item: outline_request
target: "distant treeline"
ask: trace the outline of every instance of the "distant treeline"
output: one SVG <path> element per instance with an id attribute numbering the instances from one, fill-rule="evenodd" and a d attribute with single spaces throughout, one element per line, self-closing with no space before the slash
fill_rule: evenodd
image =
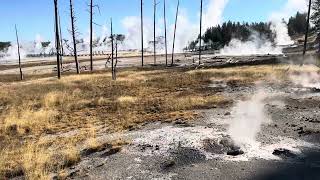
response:
<path id="1" fill-rule="evenodd" d="M 244 41 L 248 40 L 253 33 L 254 32 L 256 36 L 260 36 L 261 38 L 265 38 L 273 42 L 274 39 L 272 31 L 270 27 L 271 25 L 270 23 L 266 23 L 262 22 L 258 23 L 250 23 L 252 24 L 247 23 L 233 22 L 229 21 L 215 27 L 212 27 L 206 30 L 207 31 L 203 34 L 202 39 L 204 41 L 206 49 L 220 49 L 231 41 L 231 39 L 235 38 Z M 191 42 L 187 48 L 189 50 L 195 50 L 197 47 L 197 43 L 198 45 L 199 37 L 198 39 Z"/>
<path id="2" fill-rule="evenodd" d="M 242 41 L 247 41 L 253 35 L 257 36 L 262 39 L 265 39 L 273 43 L 275 38 L 275 35 L 271 28 L 272 24 L 268 22 L 252 23 L 251 24 L 244 22 L 243 23 L 237 22 L 233 22 L 229 21 L 217 26 L 208 28 L 202 36 L 201 40 L 202 39 L 205 44 L 202 48 L 207 49 L 212 49 L 217 50 L 223 47 L 229 43 L 233 38 L 238 39 Z M 306 28 L 306 14 L 302 14 L 298 12 L 295 16 L 290 18 L 287 24 L 288 28 L 288 34 L 291 36 L 300 35 L 304 33 Z M 199 35 L 198 38 L 190 43 L 184 50 L 196 50 L 200 47 L 197 46 L 199 41 Z"/>
<path id="3" fill-rule="evenodd" d="M 2 51 L 6 49 L 11 46 L 11 43 L 9 42 L 0 42 L 0 51 Z"/>

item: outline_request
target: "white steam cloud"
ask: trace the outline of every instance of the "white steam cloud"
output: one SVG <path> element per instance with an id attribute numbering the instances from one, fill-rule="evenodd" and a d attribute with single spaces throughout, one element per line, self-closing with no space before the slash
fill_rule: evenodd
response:
<path id="1" fill-rule="evenodd" d="M 285 5 L 281 10 L 276 12 L 272 12 L 269 17 L 269 21 L 271 22 L 271 29 L 275 35 L 275 47 L 271 42 L 264 38 L 262 38 L 254 33 L 247 42 L 243 42 L 237 39 L 233 39 L 229 44 L 220 51 L 220 55 L 243 55 L 266 54 L 282 54 L 282 49 L 278 46 L 290 45 L 294 43 L 288 33 L 288 29 L 287 25 L 285 21 L 287 20 L 298 11 L 301 12 L 306 12 L 307 4 L 305 0 L 288 0 Z"/>
<path id="2" fill-rule="evenodd" d="M 260 90 L 255 94 L 247 101 L 239 101 L 233 109 L 233 118 L 230 122 L 228 132 L 231 137 L 237 145 L 241 146 L 245 146 L 247 144 L 252 144 L 256 142 L 256 136 L 260 131 L 263 124 L 270 122 L 270 119 L 265 111 L 265 105 L 264 101 L 267 97 L 267 93 L 262 90 Z"/>
<path id="3" fill-rule="evenodd" d="M 235 56 L 236 55 L 248 55 L 275 54 L 282 54 L 282 49 L 273 45 L 271 42 L 264 38 L 260 37 L 257 33 L 253 31 L 248 41 L 244 42 L 240 40 L 236 39 L 232 39 L 230 43 L 222 49 L 220 50 L 220 54 L 223 55 Z"/>
<path id="4" fill-rule="evenodd" d="M 319 89 L 320 91 L 320 72 L 300 72 L 302 73 L 291 74 L 290 77 L 291 81 L 295 84 L 301 86 L 305 88 L 312 88 Z"/>
<path id="5" fill-rule="evenodd" d="M 286 24 L 284 20 L 286 21 L 297 12 L 306 12 L 307 8 L 307 1 L 305 0 L 287 0 L 286 4 L 285 5 L 281 10 L 276 12 L 272 12 L 269 17 L 269 21 L 273 22 L 271 27 L 276 36 L 276 40 L 275 40 L 277 45 L 288 45 L 293 44 L 293 42 L 288 34 L 288 29 Z"/>
<path id="6" fill-rule="evenodd" d="M 189 42 L 190 42 L 197 38 L 199 31 L 199 27 L 198 23 L 192 23 L 189 19 L 187 10 L 182 7 L 180 7 L 178 18 L 177 30 L 176 39 L 176 52 L 182 52 L 183 48 L 187 46 Z M 136 16 L 127 16 L 122 21 L 122 25 L 126 31 L 125 33 L 126 37 L 126 49 L 140 49 L 141 45 L 141 40 L 140 21 L 140 17 Z M 207 8 L 204 9 L 203 18 L 204 30 L 209 27 L 214 26 L 222 22 L 222 15 L 228 0 L 210 0 L 208 4 Z M 144 42 L 146 49 L 148 45 L 148 42 L 153 40 L 153 27 L 151 19 L 145 18 L 144 21 Z M 174 24 L 167 24 L 168 45 L 168 49 L 170 53 L 172 49 L 173 34 L 174 32 Z M 163 36 L 164 29 L 162 24 L 164 20 L 161 18 L 157 20 L 158 23 L 156 31 L 157 31 L 157 36 Z M 175 2 L 171 5 L 175 6 Z"/>

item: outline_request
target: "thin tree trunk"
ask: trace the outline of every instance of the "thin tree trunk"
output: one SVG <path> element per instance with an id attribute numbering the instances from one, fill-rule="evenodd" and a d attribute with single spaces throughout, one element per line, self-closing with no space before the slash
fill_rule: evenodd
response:
<path id="1" fill-rule="evenodd" d="M 200 11 L 200 29 L 199 44 L 199 66 L 201 63 L 201 53 L 202 49 L 201 44 L 202 46 L 201 42 L 202 44 L 202 16 L 203 4 L 203 0 L 201 0 Z"/>
<path id="2" fill-rule="evenodd" d="M 75 24 L 74 26 L 75 22 L 74 13 L 73 4 L 72 0 L 70 0 L 70 15 L 71 19 L 72 33 L 73 44 L 74 50 L 73 48 L 74 54 L 74 55 L 76 67 L 77 74 L 80 74 L 79 61 L 78 63 L 77 52 L 76 42 L 75 33 Z"/>
<path id="3" fill-rule="evenodd" d="M 60 38 L 61 52 L 61 56 L 64 56 L 63 39 L 61 28 L 60 14 L 58 11 L 58 13 L 59 17 L 58 15 L 59 19 L 59 26 Z"/>
<path id="4" fill-rule="evenodd" d="M 305 35 L 304 48 L 303 52 L 303 56 L 306 54 L 307 48 L 308 35 L 309 31 L 310 15 L 311 10 L 311 6 L 312 0 L 309 0 L 308 14 L 307 17 L 307 23 Z"/>
<path id="5" fill-rule="evenodd" d="M 116 57 L 115 68 L 115 72 L 116 70 L 117 65 L 118 61 L 118 41 L 116 38 L 116 48 L 115 46 L 116 52 Z"/>
<path id="6" fill-rule="evenodd" d="M 20 76 L 20 80 L 23 80 L 23 76 L 21 64 L 20 48 L 18 33 L 16 25 L 15 24 L 16 38 L 17 43 L 18 49 L 17 47 L 18 52 L 19 64 Z"/>
<path id="7" fill-rule="evenodd" d="M 60 38 L 59 36 L 60 48 L 60 53 L 61 51 L 60 56 L 60 64 L 62 70 L 63 68 L 63 58 L 64 52 L 63 48 L 62 35 L 61 27 L 60 16 L 59 9 L 58 11 L 58 18 L 59 28 L 59 32 Z"/>
<path id="8" fill-rule="evenodd" d="M 167 44 L 167 30 L 166 15 L 166 0 L 164 0 L 164 29 L 165 33 L 164 31 L 165 35 L 165 54 L 166 58 L 165 56 L 166 62 L 166 66 L 168 66 L 168 59 L 167 55 L 168 57 Z"/>
<path id="9" fill-rule="evenodd" d="M 154 30 L 154 65 L 156 65 L 156 9 L 157 3 L 156 5 L 156 0 L 154 0 L 154 25 L 153 23 L 154 27 L 153 26 Z"/>
<path id="10" fill-rule="evenodd" d="M 141 54 L 142 68 L 144 65 L 144 42 L 143 44 L 144 39 L 143 34 L 144 34 L 143 29 L 143 0 L 141 0 Z"/>
<path id="11" fill-rule="evenodd" d="M 117 70 L 118 56 L 118 41 L 119 40 L 115 39 L 116 43 L 115 41 L 116 48 L 115 46 L 116 52 L 116 56 L 115 54 L 116 58 L 115 56 L 116 61 L 115 62 L 114 69 L 115 81 L 117 77 Z"/>
<path id="12" fill-rule="evenodd" d="M 57 62 L 57 67 L 58 79 L 62 78 L 61 77 L 60 64 L 60 52 L 59 54 L 60 46 L 59 34 L 58 17 L 58 0 L 54 0 L 55 20 L 55 30 L 56 38 L 55 36 L 56 42 L 56 46 Z"/>
<path id="13" fill-rule="evenodd" d="M 112 73 L 112 79 L 115 80 L 115 76 L 114 72 L 115 74 L 114 69 L 114 42 L 113 31 L 112 18 L 111 21 L 111 41 L 112 55 L 111 60 L 112 58 L 112 64 L 111 65 L 112 69 L 111 67 Z"/>
<path id="14" fill-rule="evenodd" d="M 92 73 L 93 70 L 93 0 L 91 0 L 90 5 L 90 69 Z"/>
<path id="15" fill-rule="evenodd" d="M 174 30 L 173 46 L 172 51 L 172 55 L 171 66 L 173 66 L 174 62 L 174 53 L 175 43 L 176 33 L 177 25 L 178 17 L 179 9 L 179 5 L 180 1 L 178 0 L 177 8 L 176 13 L 175 25 Z"/>

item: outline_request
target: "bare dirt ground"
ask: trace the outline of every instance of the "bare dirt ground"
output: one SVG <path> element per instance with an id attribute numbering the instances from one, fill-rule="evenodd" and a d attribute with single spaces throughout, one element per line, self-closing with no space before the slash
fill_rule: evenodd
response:
<path id="1" fill-rule="evenodd" d="M 263 124 L 255 142 L 246 144 L 242 147 L 243 153 L 236 156 L 228 155 L 221 142 L 229 137 L 228 130 L 231 121 L 238 115 L 230 105 L 197 112 L 203 116 L 191 122 L 179 121 L 165 124 L 161 123 L 149 124 L 137 130 L 121 134 L 106 135 L 100 138 L 122 138 L 132 142 L 123 148 L 121 152 L 112 155 L 108 154 L 109 150 L 91 154 L 75 167 L 70 170 L 70 179 L 202 179 L 320 179 L 320 94 L 319 90 L 308 88 L 289 82 L 270 82 L 263 88 L 267 95 L 263 101 L 263 107 L 270 122 Z M 212 90 L 218 90 L 236 102 L 249 98 L 257 91 L 257 86 L 218 83 L 212 81 Z M 284 153 L 275 154 L 275 149 L 282 148 L 289 151 Z M 244 131 L 250 131 L 251 126 L 240 129 Z M 254 108 L 249 104 L 247 108 Z"/>
<path id="2" fill-rule="evenodd" d="M 177 66 L 169 68 L 161 66 L 152 67 L 153 57 L 146 58 L 147 68 L 127 68 L 127 66 L 140 66 L 140 58 L 119 59 L 119 73 L 117 81 L 111 81 L 109 69 L 105 70 L 105 61 L 95 61 L 95 69 L 101 70 L 92 74 L 72 75 L 72 70 L 65 72 L 63 79 L 59 81 L 52 77 L 55 65 L 25 68 L 27 80 L 23 82 L 13 82 L 17 72 L 12 68 L 3 71 L 12 75 L 0 75 L 2 89 L 0 91 L 1 104 L 0 143 L 0 178 L 31 179 L 320 179 L 320 172 L 320 77 L 319 67 L 312 65 L 299 66 L 288 63 L 282 64 L 286 57 L 269 55 L 263 56 L 229 57 L 204 56 L 203 64 L 199 66 L 196 57 L 181 55 L 174 60 Z M 158 62 L 165 63 L 163 57 Z"/>

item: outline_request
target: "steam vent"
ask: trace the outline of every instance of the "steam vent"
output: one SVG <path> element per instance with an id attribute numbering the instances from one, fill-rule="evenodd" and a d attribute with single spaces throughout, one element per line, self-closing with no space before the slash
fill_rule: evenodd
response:
<path id="1" fill-rule="evenodd" d="M 236 0 L 120 0 L 114 1 L 82 0 L 63 0 L 29 1 L 0 0 L 0 39 L 0 180 L 69 180 L 73 179 L 88 180 L 267 180 L 316 180 L 320 178 L 320 0 L 290 0 L 274 1 Z"/>

